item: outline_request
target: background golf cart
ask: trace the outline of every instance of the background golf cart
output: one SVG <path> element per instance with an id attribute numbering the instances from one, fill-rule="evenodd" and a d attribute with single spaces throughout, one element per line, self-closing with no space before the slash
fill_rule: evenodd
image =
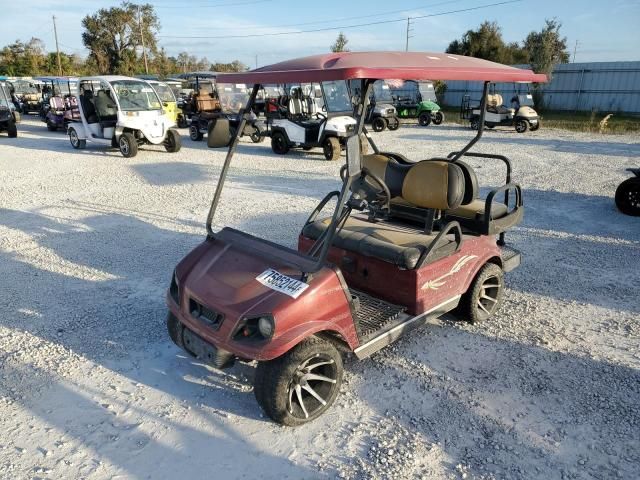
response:
<path id="1" fill-rule="evenodd" d="M 78 105 L 78 101 L 76 96 L 78 79 L 75 77 L 37 77 L 46 88 L 43 87 L 43 95 L 40 115 L 43 122 L 45 122 L 49 131 L 63 130 L 65 133 L 70 122 L 80 120 L 80 115 Z"/>
<path id="2" fill-rule="evenodd" d="M 178 107 L 178 103 L 174 91 L 168 83 L 156 80 L 147 80 L 147 81 L 157 93 L 162 103 L 164 113 L 169 119 L 172 122 L 180 128 L 184 128 L 187 126 L 187 122 L 182 110 Z"/>
<path id="3" fill-rule="evenodd" d="M 81 77 L 78 82 L 78 95 L 80 114 L 80 120 L 72 123 L 69 127 L 68 132 L 71 145 L 77 149 L 85 147 L 87 141 L 110 147 L 117 147 L 123 156 L 132 157 L 136 155 L 140 144 L 163 144 L 167 152 L 178 152 L 181 147 L 180 135 L 175 128 L 175 124 L 164 115 L 160 99 L 154 89 L 144 80 L 121 76 Z"/>
<path id="4" fill-rule="evenodd" d="M 42 91 L 43 83 L 34 79 L 20 78 L 13 80 L 9 80 L 9 82 L 14 94 L 20 103 L 21 107 L 21 113 L 26 114 L 34 112 L 40 113 L 42 102 Z"/>
<path id="5" fill-rule="evenodd" d="M 172 340 L 194 356 L 220 369 L 238 358 L 258 361 L 254 386 L 255 398 L 269 417 L 284 425 L 299 425 L 317 418 L 333 403 L 339 391 L 342 374 L 341 350 L 353 352 L 358 358 L 365 358 L 426 322 L 458 306 L 471 322 L 485 319 L 498 309 L 504 286 L 502 274 L 518 266 L 520 253 L 505 246 L 504 232 L 520 222 L 523 213 L 521 188 L 511 182 L 511 162 L 502 155 L 472 153 L 469 149 L 483 136 L 480 129 L 464 148 L 447 156 L 412 162 L 400 154 L 382 153 L 369 137 L 373 155 L 361 155 L 358 134 L 363 131 L 370 88 L 379 75 L 385 78 L 453 77 L 484 81 L 485 100 L 489 79 L 519 79 L 525 81 L 545 81 L 545 76 L 489 62 L 441 55 L 435 54 L 388 52 L 342 53 L 296 59 L 249 72 L 225 75 L 218 80 L 255 84 L 244 112 L 249 112 L 261 84 L 266 81 L 309 81 L 321 77 L 324 85 L 360 78 L 363 92 L 356 100 L 357 127 L 347 141 L 346 165 L 341 168 L 342 186 L 324 197 L 312 212 L 299 235 L 297 251 L 227 226 L 214 232 L 213 222 L 239 139 L 236 135 L 229 147 L 207 219 L 207 238 L 176 266 L 166 297 L 169 310 L 167 325 Z M 505 184 L 488 194 L 486 201 L 478 198 L 478 183 L 471 167 L 460 160 L 464 155 L 502 162 L 506 167 Z M 224 199 L 236 207 L 237 190 Z M 320 215 L 326 206 L 331 215 L 323 219 Z M 249 116 L 244 114 L 240 129 Z"/>
<path id="6" fill-rule="evenodd" d="M 615 194 L 615 201 L 616 205 L 621 212 L 627 215 L 636 216 L 640 216 L 640 168 L 630 168 L 626 170 L 630 172 L 635 176 L 624 181 L 617 187 Z"/>
<path id="7" fill-rule="evenodd" d="M 386 129 L 393 131 L 398 129 L 400 125 L 396 110 L 393 104 L 394 100 L 389 85 L 383 80 L 377 80 L 373 86 L 368 105 L 365 119 L 365 123 L 371 126 L 372 130 L 376 132 L 380 132 Z M 348 82 L 352 96 L 358 97 L 361 94 L 359 81 Z"/>
<path id="8" fill-rule="evenodd" d="M 18 136 L 17 125 L 20 121 L 20 114 L 16 109 L 14 104 L 12 101 L 10 91 L 10 85 L 4 81 L 0 81 L 0 132 L 6 131 L 10 138 L 14 138 Z"/>
<path id="9" fill-rule="evenodd" d="M 276 99 L 267 99 L 265 135 L 270 137 L 272 149 L 276 154 L 285 155 L 293 148 L 300 148 L 307 150 L 317 147 L 321 147 L 326 160 L 335 160 L 339 158 L 347 137 L 355 134 L 355 123 L 350 91 L 345 81 L 329 81 L 317 83 L 299 83 L 282 85 L 283 94 Z"/>
<path id="10" fill-rule="evenodd" d="M 502 95 L 496 92 L 496 85 L 492 84 L 486 107 L 484 125 L 489 128 L 500 126 L 514 127 L 517 133 L 524 133 L 528 130 L 534 131 L 539 129 L 541 125 L 539 117 L 537 113 L 534 109 L 534 103 L 533 98 L 529 91 L 520 93 L 519 89 L 516 94 L 512 96 L 509 106 L 505 105 Z M 471 99 L 469 95 L 464 95 L 461 102 L 460 115 L 461 119 L 469 121 L 470 128 L 474 130 L 478 130 L 480 123 L 480 101 Z"/>
<path id="11" fill-rule="evenodd" d="M 427 126 L 432 122 L 436 125 L 440 125 L 444 120 L 444 114 L 439 106 L 433 82 L 429 81 L 415 81 L 411 80 L 403 81 L 395 81 L 388 80 L 392 96 L 398 117 L 404 119 L 410 119 L 417 118 L 420 126 Z"/>

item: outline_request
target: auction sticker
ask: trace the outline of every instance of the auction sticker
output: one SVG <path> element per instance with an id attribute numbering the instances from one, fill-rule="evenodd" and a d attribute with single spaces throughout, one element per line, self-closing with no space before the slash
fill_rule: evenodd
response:
<path id="1" fill-rule="evenodd" d="M 309 285 L 303 282 L 282 274 L 275 270 L 271 269 L 268 269 L 255 278 L 256 280 L 267 287 L 285 294 L 295 299 L 299 297 L 309 286 Z"/>

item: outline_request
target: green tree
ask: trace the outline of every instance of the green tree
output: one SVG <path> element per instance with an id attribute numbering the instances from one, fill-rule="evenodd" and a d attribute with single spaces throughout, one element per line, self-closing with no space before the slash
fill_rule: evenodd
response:
<path id="1" fill-rule="evenodd" d="M 446 53 L 470 56 L 484 59 L 501 63 L 510 64 L 516 63 L 523 58 L 522 50 L 517 43 L 506 44 L 502 37 L 501 29 L 496 22 L 484 21 L 477 30 L 469 30 L 463 35 L 461 39 L 452 41 L 446 49 Z"/>
<path id="2" fill-rule="evenodd" d="M 346 36 L 345 36 L 343 32 L 340 32 L 334 43 L 330 47 L 331 52 L 348 52 L 349 50 L 346 46 L 348 42 L 348 40 Z"/>
<path id="3" fill-rule="evenodd" d="M 158 18 L 152 5 L 148 4 L 139 5 L 125 1 L 119 7 L 103 8 L 93 15 L 86 15 L 82 21 L 84 31 L 82 35 L 83 43 L 90 51 L 89 55 L 95 62 L 101 74 L 111 73 L 132 74 L 141 70 L 138 49 L 142 47 L 143 36 L 146 48 L 154 55 L 157 51 L 157 36 L 160 26 Z"/>
<path id="4" fill-rule="evenodd" d="M 233 62 L 229 63 L 223 63 L 217 62 L 211 65 L 211 70 L 218 72 L 240 72 L 248 70 L 250 68 L 238 60 L 234 60 Z"/>
<path id="5" fill-rule="evenodd" d="M 539 73 L 545 73 L 550 79 L 554 66 L 560 63 L 568 63 L 570 57 L 567 48 L 567 38 L 560 35 L 560 29 L 562 25 L 556 18 L 545 20 L 545 25 L 540 32 L 530 32 L 524 43 L 524 47 L 528 54 L 528 62 L 533 70 Z"/>
<path id="6" fill-rule="evenodd" d="M 13 43 L 4 47 L 0 52 L 0 74 L 15 76 L 32 76 L 45 73 L 46 63 L 46 54 L 43 42 L 37 38 L 31 38 L 27 43 L 17 40 Z"/>
<path id="7" fill-rule="evenodd" d="M 178 71 L 177 62 L 176 58 L 167 56 L 165 49 L 161 48 L 157 53 L 152 60 L 151 65 L 152 71 L 164 77 Z"/>

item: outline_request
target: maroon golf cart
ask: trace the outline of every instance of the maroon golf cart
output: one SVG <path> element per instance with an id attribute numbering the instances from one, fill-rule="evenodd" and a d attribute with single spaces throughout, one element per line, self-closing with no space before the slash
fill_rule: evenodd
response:
<path id="1" fill-rule="evenodd" d="M 455 309 L 460 318 L 473 322 L 486 320 L 499 309 L 503 295 L 505 273 L 520 265 L 520 253 L 505 243 L 505 232 L 520 222 L 524 213 L 521 187 L 511 182 L 511 162 L 503 155 L 472 152 L 471 148 L 482 137 L 482 128 L 464 148 L 441 157 L 411 162 L 399 152 L 381 152 L 363 126 L 373 83 L 379 79 L 484 81 L 483 113 L 489 82 L 546 82 L 545 76 L 483 60 L 447 54 L 404 52 L 354 52 L 324 54 L 284 62 L 243 73 L 219 75 L 218 82 L 253 84 L 253 91 L 244 109 L 242 122 L 248 122 L 260 85 L 302 82 L 359 81 L 361 94 L 353 100 L 357 129 L 347 141 L 341 189 L 329 193 L 316 207 L 300 230 L 297 251 L 229 227 L 213 232 L 212 223 L 242 128 L 235 129 L 207 218 L 207 238 L 177 265 L 167 294 L 169 334 L 174 342 L 193 356 L 220 369 L 236 361 L 258 361 L 254 389 L 257 401 L 270 418 L 284 425 L 298 425 L 313 420 L 329 408 L 338 394 L 343 374 L 342 352 L 350 352 L 363 359 L 436 317 Z M 505 183 L 481 199 L 475 170 L 463 160 L 469 157 L 504 163 Z M 229 126 L 218 120 L 213 137 L 228 145 Z M 363 156 L 358 136 L 365 133 L 374 152 Z"/>

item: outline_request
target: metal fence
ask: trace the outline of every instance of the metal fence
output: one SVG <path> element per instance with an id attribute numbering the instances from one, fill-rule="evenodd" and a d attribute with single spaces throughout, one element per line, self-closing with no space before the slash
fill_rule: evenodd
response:
<path id="1" fill-rule="evenodd" d="M 640 114 L 640 61 L 631 61 L 627 62 L 604 62 L 559 64 L 554 70 L 551 82 L 542 86 L 544 108 L 551 110 L 580 111 L 598 111 L 604 113 L 623 113 Z M 464 94 L 469 94 L 472 99 L 480 99 L 482 86 L 480 82 L 457 81 L 448 81 L 443 104 L 450 106 L 460 106 Z M 504 84 L 498 83 L 495 91 L 501 93 L 506 103 L 516 93 L 526 92 L 529 86 L 511 83 Z"/>

